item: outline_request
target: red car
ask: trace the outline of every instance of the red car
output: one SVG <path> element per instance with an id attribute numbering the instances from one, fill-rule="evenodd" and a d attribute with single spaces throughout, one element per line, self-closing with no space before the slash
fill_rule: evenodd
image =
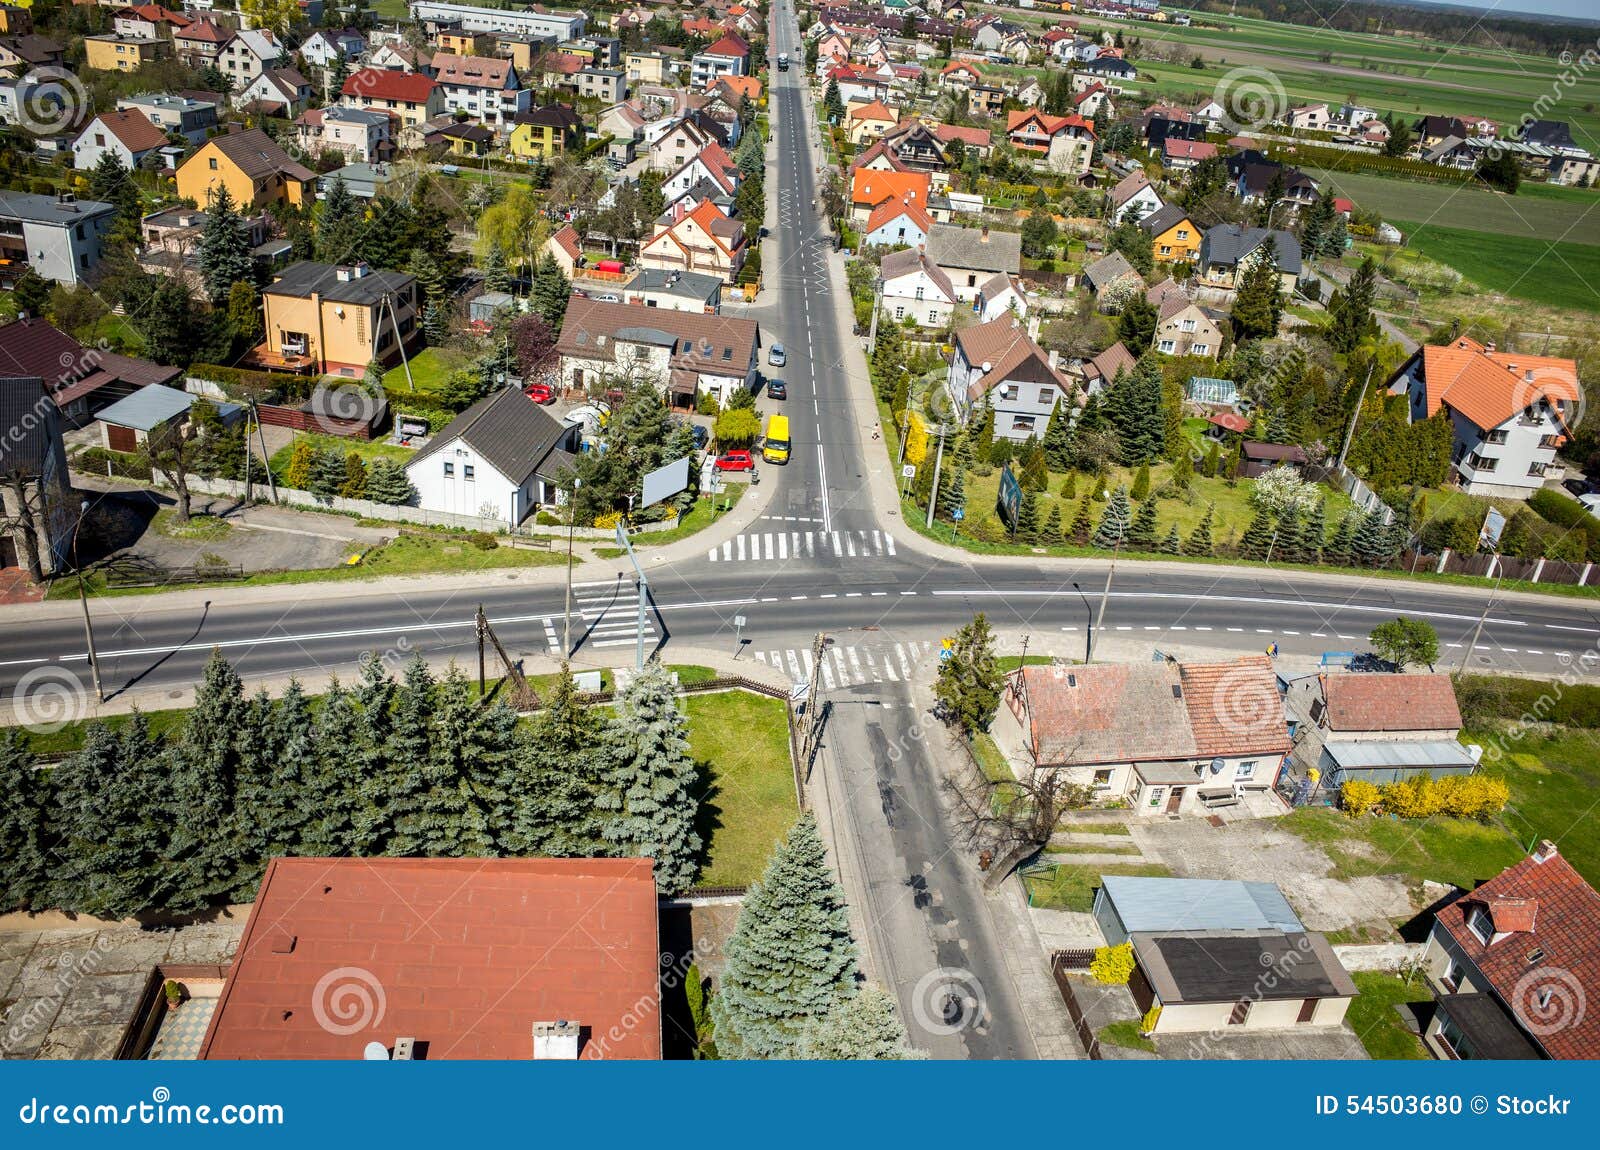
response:
<path id="1" fill-rule="evenodd" d="M 750 450 L 734 450 L 724 453 L 716 458 L 714 466 L 718 471 L 755 471 L 755 463 Z"/>
<path id="2" fill-rule="evenodd" d="M 554 391 L 549 385 L 540 383 L 528 384 L 525 390 L 525 395 L 536 403 L 541 405 L 553 403 L 555 399 Z"/>

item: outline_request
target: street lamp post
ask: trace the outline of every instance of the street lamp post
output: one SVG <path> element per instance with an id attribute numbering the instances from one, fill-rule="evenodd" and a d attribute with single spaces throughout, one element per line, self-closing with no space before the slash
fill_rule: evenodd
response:
<path id="1" fill-rule="evenodd" d="M 1086 662 L 1092 662 L 1093 644 L 1093 636 L 1095 632 L 1103 632 L 1104 624 L 1104 617 L 1111 589 L 1117 558 L 1120 551 L 1120 539 L 1114 547 L 1113 555 L 1108 570 L 1105 585 L 1090 640 Z"/>
<path id="2" fill-rule="evenodd" d="M 76 522 L 73 537 L 73 563 L 77 577 L 79 596 L 84 620 L 87 656 L 91 671 L 92 684 L 97 702 L 105 702 L 101 681 L 89 607 L 84 582 L 84 575 L 79 558 L 78 542 L 83 520 L 90 506 L 88 500 L 83 500 L 80 505 L 80 513 Z"/>
<path id="3" fill-rule="evenodd" d="M 1086 665 L 1091 661 L 1092 653 L 1092 644 L 1095 626 L 1093 609 L 1090 605 L 1086 595 L 1075 580 L 1071 585 L 1079 594 L 1085 608 L 1087 624 L 1086 644 L 1084 661 Z"/>

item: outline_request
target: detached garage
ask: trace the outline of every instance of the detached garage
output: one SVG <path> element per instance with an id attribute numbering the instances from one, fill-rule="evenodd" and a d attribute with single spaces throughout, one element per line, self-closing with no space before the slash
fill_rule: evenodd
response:
<path id="1" fill-rule="evenodd" d="M 149 385 L 104 408 L 97 417 L 102 429 L 102 443 L 107 449 L 122 452 L 136 452 L 154 437 L 158 442 L 183 425 L 196 397 L 185 392 L 162 385 Z M 215 405 L 224 422 L 232 422 L 243 410 L 236 404 L 220 403 Z"/>

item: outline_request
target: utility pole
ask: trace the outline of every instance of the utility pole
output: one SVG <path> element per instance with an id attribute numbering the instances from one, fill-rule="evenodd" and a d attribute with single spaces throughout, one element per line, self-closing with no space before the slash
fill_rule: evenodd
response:
<path id="1" fill-rule="evenodd" d="M 807 778 L 820 733 L 822 709 L 820 697 L 822 663 L 830 641 L 824 632 L 818 632 L 814 638 L 812 650 L 812 663 L 805 701 L 805 720 L 802 725 L 800 743 L 801 757 Z"/>
<path id="2" fill-rule="evenodd" d="M 1085 657 L 1084 662 L 1086 666 L 1090 662 L 1092 657 L 1092 646 L 1094 631 L 1094 612 L 1090 606 L 1086 596 L 1077 582 L 1073 582 L 1072 586 L 1080 595 L 1086 610 L 1087 627 Z"/>
<path id="3" fill-rule="evenodd" d="M 1376 359 L 1370 363 L 1358 400 L 1349 422 L 1341 449 L 1336 462 L 1335 472 L 1343 470 L 1361 408 L 1376 365 Z"/>
<path id="4" fill-rule="evenodd" d="M 80 513 L 74 530 L 73 541 L 73 564 L 76 572 L 80 602 L 83 614 L 86 638 L 86 652 L 91 671 L 92 683 L 97 702 L 103 703 L 105 699 L 101 681 L 90 613 L 84 581 L 84 575 L 79 558 L 78 541 L 83 520 L 90 506 L 88 499 L 80 502 Z"/>
<path id="5" fill-rule="evenodd" d="M 1103 631 L 1105 613 L 1114 574 L 1116 561 L 1120 550 L 1120 539 L 1114 547 L 1113 556 L 1107 574 L 1106 581 L 1098 611 L 1089 639 L 1087 648 L 1086 663 L 1092 662 L 1094 633 Z"/>
<path id="6" fill-rule="evenodd" d="M 1462 670 L 1470 670 L 1473 658 L 1488 614 L 1494 603 L 1495 597 L 1498 593 L 1503 575 L 1503 571 L 1497 571 L 1494 587 L 1478 619 L 1463 659 Z"/>
<path id="7" fill-rule="evenodd" d="M 867 349 L 869 356 L 875 352 L 877 330 L 881 305 L 881 293 L 883 285 L 882 277 L 877 277 L 874 282 L 873 309 L 870 324 Z"/>
<path id="8" fill-rule="evenodd" d="M 570 658 L 572 650 L 571 641 L 572 584 L 573 562 L 573 544 L 575 517 L 575 495 L 582 482 L 575 477 L 568 499 L 568 516 L 569 522 L 565 598 L 564 639 L 563 659 Z"/>
<path id="9" fill-rule="evenodd" d="M 939 439 L 926 519 L 925 528 L 932 529 L 937 503 L 943 449 L 947 430 L 947 426 L 941 422 L 938 428 Z"/>
<path id="10" fill-rule="evenodd" d="M 477 643 L 479 688 L 480 698 L 486 695 L 486 640 L 487 622 L 485 613 L 480 602 L 475 615 L 475 630 Z"/>

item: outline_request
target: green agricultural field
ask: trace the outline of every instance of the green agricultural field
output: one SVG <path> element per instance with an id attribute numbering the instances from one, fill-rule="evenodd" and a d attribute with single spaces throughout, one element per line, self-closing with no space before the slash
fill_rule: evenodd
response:
<path id="1" fill-rule="evenodd" d="M 1481 231 L 1397 222 L 1412 249 L 1456 269 L 1479 287 L 1517 299 L 1559 308 L 1600 312 L 1600 245 L 1554 242 L 1535 238 L 1492 234 Z"/>
<path id="2" fill-rule="evenodd" d="M 1377 212 L 1408 235 L 1422 224 L 1491 233 L 1495 243 L 1502 237 L 1540 239 L 1578 245 L 1600 245 L 1600 192 L 1528 185 L 1516 196 L 1504 196 L 1468 182 L 1463 185 L 1435 184 L 1363 173 L 1306 168 L 1324 188 L 1354 201 L 1359 207 Z M 1416 221 L 1408 226 L 1400 220 Z"/>

